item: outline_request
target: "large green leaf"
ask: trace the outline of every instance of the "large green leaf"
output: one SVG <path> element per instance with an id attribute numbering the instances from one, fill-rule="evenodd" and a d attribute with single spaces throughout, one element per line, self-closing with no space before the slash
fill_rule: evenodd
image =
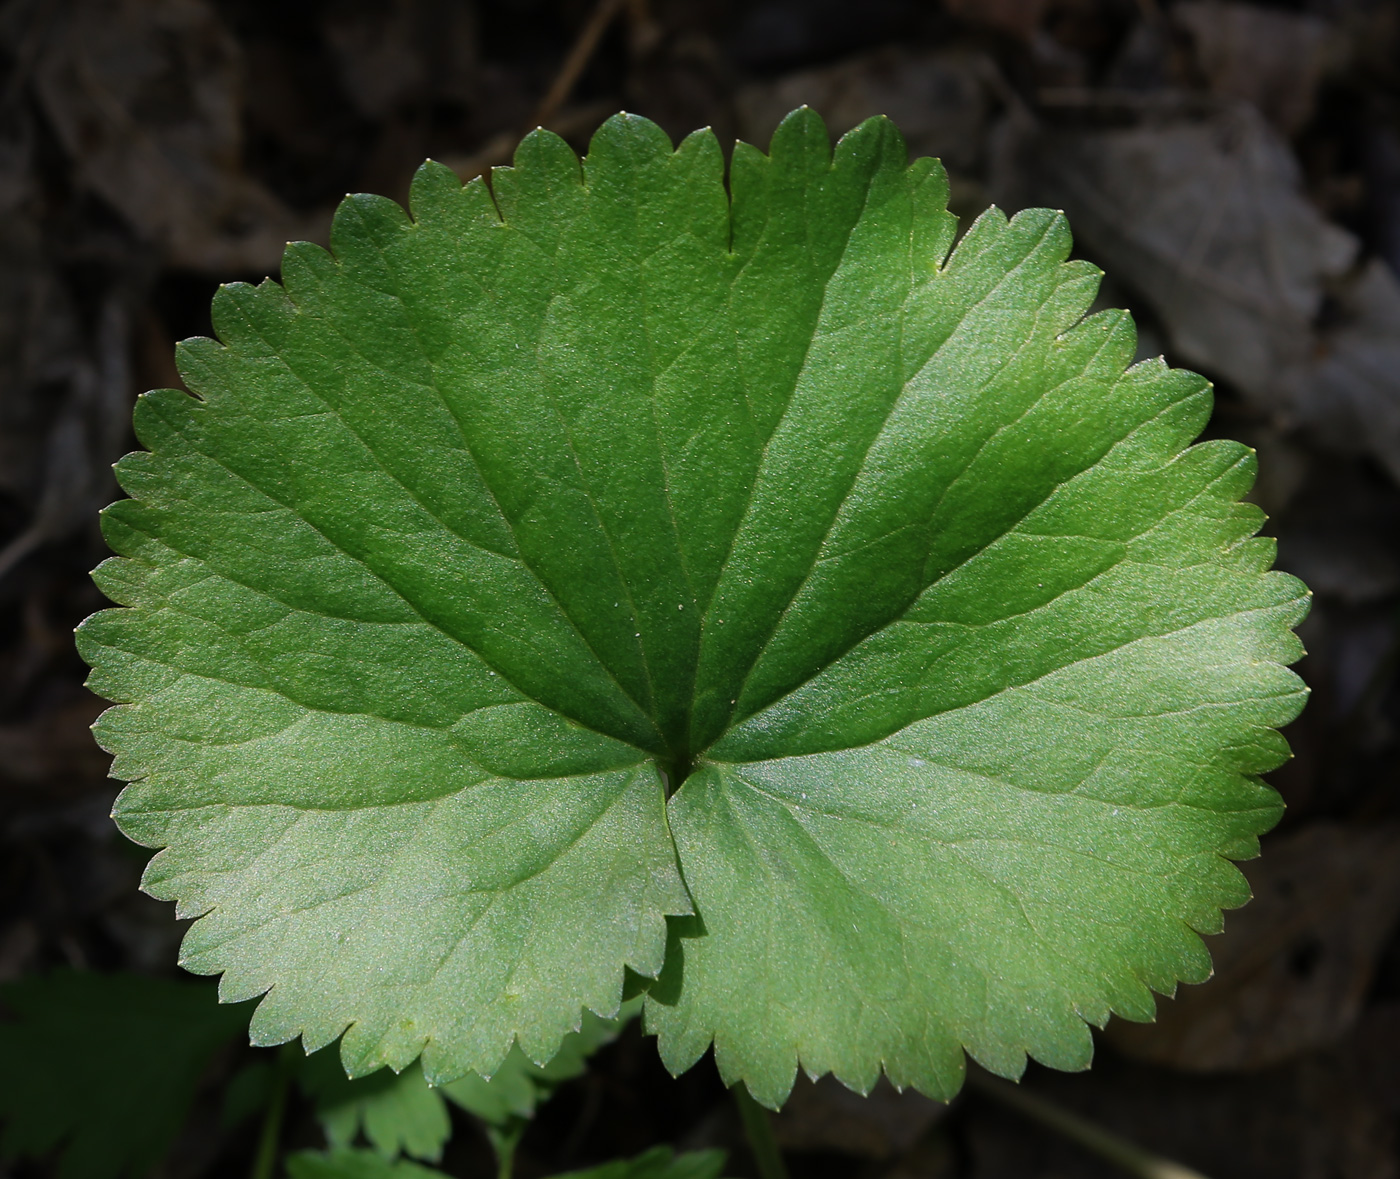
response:
<path id="1" fill-rule="evenodd" d="M 211 984 L 92 972 L 57 972 L 4 984 L 0 996 L 0 1157 L 41 1159 L 57 1152 L 59 1179 L 114 1179 L 118 1176 L 144 1176 L 159 1162 L 182 1126 L 202 1076 L 216 1052 L 245 1033 L 249 1011 L 219 1006 Z"/>
<path id="2" fill-rule="evenodd" d="M 1072 261 L 1064 217 L 1045 210 L 981 216 L 956 247 L 942 168 L 914 162 L 890 123 L 872 119 L 831 147 L 821 120 L 804 109 L 783 122 L 768 156 L 740 144 L 729 173 L 708 131 L 673 147 L 648 121 L 622 115 L 603 125 L 582 164 L 560 139 L 537 131 L 487 187 L 428 163 L 414 180 L 411 218 L 385 199 L 350 197 L 337 215 L 330 250 L 289 246 L 280 285 L 227 286 L 214 301 L 219 339 L 184 343 L 180 368 L 195 396 L 157 390 L 137 405 L 142 452 L 118 465 L 129 498 L 105 514 L 114 559 L 97 576 L 121 608 L 94 616 L 80 635 L 98 690 L 117 702 L 97 728 L 128 786 L 116 808 L 124 832 L 159 848 L 144 885 L 195 922 L 182 959 L 236 1000 L 266 993 L 252 1026 L 257 1043 L 334 1040 L 354 1074 L 422 1058 L 430 1081 L 495 1070 L 512 1044 L 545 1061 L 586 1009 L 616 1013 L 626 968 L 654 978 L 646 1016 L 670 1068 L 686 1068 L 713 1042 L 721 1072 L 775 1106 L 800 1065 L 865 1090 L 880 1072 L 939 1096 L 959 1086 L 964 1046 L 995 1071 L 1015 1075 L 1027 1054 L 1066 1068 L 1088 1062 L 1088 1022 L 1151 1016 L 1151 993 L 1209 972 L 1199 933 L 1249 894 L 1229 859 L 1250 857 L 1281 805 L 1257 776 L 1288 756 L 1276 730 L 1302 707 L 1292 662 L 1306 590 L 1271 566 L 1258 509 L 1237 502 L 1253 480 L 1253 454 L 1230 442 L 1189 446 L 1210 413 L 1208 383 L 1154 361 L 1130 367 L 1135 330 L 1124 312 L 1089 316 L 1098 272 Z"/>

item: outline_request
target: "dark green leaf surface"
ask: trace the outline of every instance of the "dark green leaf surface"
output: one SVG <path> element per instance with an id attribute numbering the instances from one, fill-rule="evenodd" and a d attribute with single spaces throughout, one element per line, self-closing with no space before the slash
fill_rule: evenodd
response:
<path id="1" fill-rule="evenodd" d="M 675 1156 L 669 1147 L 661 1146 L 647 1151 L 629 1160 L 619 1159 L 589 1169 L 566 1173 L 555 1179 L 719 1179 L 726 1161 L 724 1152 L 716 1149 L 684 1153 Z"/>
<path id="2" fill-rule="evenodd" d="M 126 975 L 60 972 L 5 984 L 0 991 L 0 1157 L 42 1159 L 57 1151 L 59 1179 L 109 1179 L 144 1176 L 160 1161 L 181 1127 L 204 1072 L 216 1051 L 245 1033 L 249 1011 L 219 1006 L 212 985 Z"/>
<path id="3" fill-rule="evenodd" d="M 449 1179 L 443 1172 L 402 1159 L 395 1161 L 369 1150 L 337 1149 L 325 1152 L 303 1151 L 287 1156 L 286 1169 L 288 1179 Z"/>
<path id="4" fill-rule="evenodd" d="M 488 190 L 429 163 L 414 180 L 411 217 L 381 198 L 350 197 L 338 212 L 330 250 L 290 246 L 280 285 L 225 287 L 213 308 L 219 338 L 183 344 L 180 370 L 198 397 L 158 390 L 138 403 L 139 453 L 118 465 L 129 499 L 108 509 L 103 589 L 126 608 L 95 615 L 80 635 L 98 691 L 119 702 L 97 729 L 128 786 L 116 809 L 123 831 L 160 852 L 145 887 L 194 918 L 183 959 L 234 1000 L 267 993 L 252 1024 L 256 1042 L 341 1043 L 352 1073 L 422 1059 L 431 1081 L 496 1070 L 512 1044 L 543 1062 L 587 1010 L 616 1013 L 625 969 L 653 978 L 646 1019 L 670 1068 L 686 1068 L 713 1042 L 722 1073 L 771 1106 L 785 1098 L 798 1064 L 865 1090 L 880 1072 L 939 1096 L 958 1088 L 964 1046 L 995 1071 L 1015 1075 L 1027 1054 L 1066 1068 L 1088 1062 L 1088 1021 L 1151 1015 L 1152 995 L 1210 969 L 1199 938 L 1248 893 L 1229 859 L 1250 857 L 1281 806 L 1257 776 L 1288 756 L 1277 729 L 1302 707 L 1293 636 L 1307 593 L 1271 567 L 1258 509 L 1238 502 L 1253 478 L 1253 454 L 1230 442 L 1191 446 L 1211 408 L 1207 382 L 1154 361 L 1129 368 L 1136 337 L 1126 313 L 1085 314 L 1098 288 L 1058 213 L 984 214 L 956 246 L 942 168 L 907 156 L 891 124 L 873 119 L 832 147 L 818 117 L 800 110 L 783 123 L 767 156 L 740 144 L 729 173 L 709 132 L 673 147 L 652 123 L 622 115 L 603 125 L 583 162 L 548 132 L 531 135 Z"/>
<path id="5" fill-rule="evenodd" d="M 300 1152 L 287 1157 L 288 1179 L 446 1179 L 443 1173 L 403 1160 L 394 1163 L 371 1151 L 359 1150 L 334 1150 L 326 1152 Z M 718 1179 L 723 1169 L 725 1158 L 723 1151 L 711 1150 L 674 1155 L 668 1147 L 656 1147 L 630 1160 L 617 1160 L 589 1169 L 570 1173 L 557 1179 Z"/>

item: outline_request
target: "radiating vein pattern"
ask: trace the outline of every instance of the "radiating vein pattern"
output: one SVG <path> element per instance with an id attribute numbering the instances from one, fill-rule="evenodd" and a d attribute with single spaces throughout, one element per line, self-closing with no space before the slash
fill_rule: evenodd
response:
<path id="1" fill-rule="evenodd" d="M 156 848 L 144 886 L 194 918 L 182 959 L 237 1000 L 261 994 L 255 1039 L 340 1045 L 353 1072 L 422 1060 L 432 1080 L 494 1070 L 514 1042 L 543 1062 L 587 1009 L 615 1014 L 627 968 L 651 983 L 646 1018 L 673 1070 L 713 1047 L 723 1075 L 777 1105 L 801 1066 L 867 1089 L 880 1073 L 944 1097 L 959 1085 L 964 1050 L 1009 1076 L 1031 1056 L 1067 1068 L 1087 1062 L 1090 1022 L 1151 1016 L 1152 995 L 1209 970 L 1199 937 L 1248 896 L 1234 867 L 1278 816 L 1278 798 L 1257 778 L 1288 755 L 1278 732 L 1303 702 L 1290 672 L 1306 592 L 1272 565 L 1248 491 L 1254 457 L 1229 442 L 1192 446 L 1210 411 L 1207 382 L 1156 361 L 1131 366 L 1136 332 L 1123 312 L 1090 315 L 1098 272 L 1075 261 L 1062 215 L 987 211 L 957 243 L 941 166 L 908 158 L 894 127 L 874 119 L 832 146 L 819 117 L 803 109 L 783 122 L 767 155 L 740 143 L 729 164 L 708 131 L 679 144 L 634 116 L 608 120 L 581 161 L 558 137 L 537 131 L 487 186 L 428 163 L 413 181 L 410 214 L 380 197 L 347 198 L 326 249 L 290 245 L 279 283 L 224 287 L 213 304 L 217 340 L 186 341 L 178 359 L 190 390 L 147 393 L 136 407 L 141 451 L 118 464 L 127 498 L 103 517 L 115 557 L 96 576 L 116 603 L 81 629 L 95 689 L 117 702 L 97 730 L 127 786 L 116 807 L 123 831 Z"/>

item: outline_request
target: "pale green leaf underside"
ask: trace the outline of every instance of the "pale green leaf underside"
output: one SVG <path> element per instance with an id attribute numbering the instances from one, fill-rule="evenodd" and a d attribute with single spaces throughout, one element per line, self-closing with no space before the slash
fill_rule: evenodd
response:
<path id="1" fill-rule="evenodd" d="M 767 156 L 740 144 L 728 173 L 713 135 L 695 133 L 676 149 L 645 119 L 610 119 L 582 163 L 551 134 L 534 133 L 488 188 L 427 164 L 414 181 L 411 217 L 381 198 L 350 197 L 337 215 L 331 249 L 289 246 L 281 285 L 225 287 L 213 308 L 221 341 L 186 341 L 180 369 L 199 399 L 159 390 L 138 403 L 139 453 L 118 465 L 126 499 L 104 517 L 115 558 L 97 576 L 121 608 L 91 618 L 80 636 L 98 691 L 119 702 L 98 728 L 128 786 L 116 809 L 123 831 L 160 852 L 145 887 L 195 917 L 183 958 L 235 1000 L 267 992 L 252 1025 L 257 1042 L 334 1040 L 353 1073 L 416 1058 L 435 1082 L 497 1068 L 514 1039 L 533 1060 L 549 1059 L 584 1009 L 614 1015 L 627 966 L 653 984 L 646 1017 L 671 1068 L 687 1067 L 713 1042 L 722 1072 L 771 1105 L 784 1099 L 799 1063 L 865 1089 L 881 1071 L 940 1096 L 960 1084 L 963 1046 L 998 1072 L 1016 1073 L 1026 1054 L 1069 1068 L 1088 1061 L 1087 1021 L 1150 1015 L 1151 995 L 1209 970 L 1199 938 L 1248 893 L 1228 859 L 1249 857 L 1280 806 L 1258 777 L 1288 755 L 1277 732 L 1304 700 L 1291 663 L 1306 590 L 1277 572 L 1247 491 L 1254 457 L 1230 442 L 1190 446 L 1210 411 L 1207 383 L 1155 361 L 1128 368 L 1136 342 L 1126 313 L 1086 314 L 1098 272 L 1071 261 L 1064 218 L 1044 210 L 982 216 L 955 248 L 942 168 L 907 156 L 892 125 L 873 119 L 832 148 L 819 118 L 804 109 L 783 123 Z"/>

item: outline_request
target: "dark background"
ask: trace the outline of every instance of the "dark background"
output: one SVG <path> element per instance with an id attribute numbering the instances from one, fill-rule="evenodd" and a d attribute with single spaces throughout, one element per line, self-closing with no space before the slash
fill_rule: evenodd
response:
<path id="1" fill-rule="evenodd" d="M 1251 4 L 1141 0 L 627 0 L 599 5 L 583 0 L 9 0 L 0 20 L 0 983 L 60 966 L 173 974 L 179 931 L 169 909 L 136 893 L 143 853 L 117 837 L 106 816 L 116 789 L 87 730 L 102 704 L 84 690 L 70 631 L 102 602 L 86 574 L 104 555 L 94 514 L 117 493 L 108 468 L 130 446 L 130 403 L 139 390 L 179 383 L 170 355 L 176 338 L 209 332 L 208 301 L 218 282 L 274 275 L 287 238 L 324 240 L 333 204 L 348 190 L 404 197 L 413 167 L 430 154 L 468 177 L 506 160 L 519 133 L 542 120 L 581 148 L 602 117 L 623 108 L 654 118 L 676 139 L 700 125 L 763 144 L 782 113 L 808 101 L 840 132 L 873 113 L 895 117 L 915 152 L 945 159 L 959 215 L 1045 203 L 1068 210 L 1082 254 L 1107 269 L 1103 301 L 1137 313 L 1144 356 L 1164 354 L 1217 380 L 1216 433 L 1257 447 L 1263 472 L 1256 494 L 1280 543 L 1280 563 L 1316 590 L 1301 671 L 1314 694 L 1288 735 L 1298 757 L 1272 777 L 1290 811 L 1249 873 L 1258 899 L 1212 939 L 1218 977 L 1166 1004 L 1157 1026 L 1107 1029 L 1092 1073 L 1066 1077 L 1032 1066 L 1028 1087 L 1216 1178 L 1383 1179 L 1400 1175 L 1400 793 L 1400 691 L 1400 4 L 1370 0 Z M 974 1092 L 947 1108 L 882 1088 L 865 1103 L 827 1082 L 802 1085 L 777 1124 L 796 1176 L 1083 1177 L 1113 1174 L 1104 1164 Z M 635 1027 L 554 1100 L 526 1138 L 518 1172 L 526 1179 L 664 1142 L 733 1146 L 731 1173 L 749 1172 L 730 1106 L 708 1059 L 673 1083 Z M 219 1132 L 212 1094 L 237 1061 L 223 1058 L 165 1176 L 244 1174 L 252 1131 Z M 490 1174 L 485 1141 L 463 1124 L 444 1166 L 461 1177 Z M 601 33 L 571 86 L 565 62 L 590 25 Z M 312 1121 L 296 1108 L 287 1141 L 315 1145 Z"/>

